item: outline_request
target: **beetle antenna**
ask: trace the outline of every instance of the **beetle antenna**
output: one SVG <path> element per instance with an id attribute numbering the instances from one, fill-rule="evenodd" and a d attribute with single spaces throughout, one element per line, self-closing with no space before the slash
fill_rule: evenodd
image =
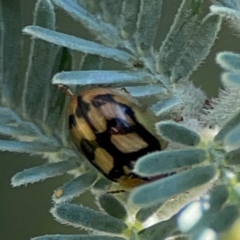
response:
<path id="1" fill-rule="evenodd" d="M 108 191 L 107 192 L 107 193 L 114 194 L 122 193 L 126 193 L 127 191 L 123 189 L 118 189 L 120 190 Z"/>
<path id="2" fill-rule="evenodd" d="M 130 94 L 128 90 L 124 87 L 120 89 L 121 91 L 125 93 Z"/>

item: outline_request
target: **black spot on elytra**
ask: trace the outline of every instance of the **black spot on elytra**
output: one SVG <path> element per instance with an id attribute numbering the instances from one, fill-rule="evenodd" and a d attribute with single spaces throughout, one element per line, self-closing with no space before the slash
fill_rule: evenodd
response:
<path id="1" fill-rule="evenodd" d="M 109 102 L 115 102 L 112 95 L 110 94 L 105 94 L 103 95 L 99 95 L 95 96 L 91 102 L 93 105 L 94 106 L 97 108 L 98 108 L 105 104 Z"/>
<path id="2" fill-rule="evenodd" d="M 76 115 L 79 117 L 85 117 L 86 113 L 90 110 L 90 108 L 89 104 L 83 101 L 82 96 L 78 96 L 77 98 L 77 102 L 78 104 L 76 110 Z"/>
<path id="3" fill-rule="evenodd" d="M 73 114 L 69 115 L 68 119 L 69 129 L 73 128 L 72 127 L 72 126 L 76 126 L 76 120 Z"/>
<path id="4" fill-rule="evenodd" d="M 133 126 L 134 132 L 138 134 L 144 141 L 148 143 L 147 151 L 150 152 L 156 151 L 160 151 L 161 150 L 161 146 L 157 138 L 154 136 L 141 125 L 142 124 L 137 123 L 137 124 Z"/>
<path id="5" fill-rule="evenodd" d="M 133 132 L 133 128 L 132 125 L 131 125 L 126 121 L 122 119 L 118 118 L 113 118 L 115 119 L 108 120 L 107 123 L 107 128 L 110 134 L 112 133 L 111 129 L 116 129 L 118 134 L 124 134 L 128 133 Z"/>
<path id="6" fill-rule="evenodd" d="M 107 177 L 111 180 L 115 180 L 120 178 L 121 176 L 125 175 L 123 169 L 124 168 L 117 168 L 117 166 L 114 166 L 114 167 L 109 173 Z"/>
<path id="7" fill-rule="evenodd" d="M 107 103 L 113 103 L 120 107 L 121 111 L 126 114 L 135 119 L 133 110 L 128 106 L 124 104 L 117 102 L 113 97 L 113 95 L 109 94 L 105 94 L 103 95 L 99 95 L 95 96 L 93 100 L 91 102 L 94 106 L 98 108 Z"/>
<path id="8" fill-rule="evenodd" d="M 80 147 L 82 151 L 86 157 L 89 161 L 93 161 L 95 157 L 94 153 L 96 149 L 95 143 L 94 145 L 92 142 L 91 142 L 85 139 L 82 139 L 80 143 Z"/>

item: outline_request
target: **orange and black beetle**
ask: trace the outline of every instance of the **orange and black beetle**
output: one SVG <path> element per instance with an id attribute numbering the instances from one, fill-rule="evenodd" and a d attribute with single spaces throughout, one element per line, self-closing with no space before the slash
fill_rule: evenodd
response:
<path id="1" fill-rule="evenodd" d="M 80 95 L 72 96 L 69 104 L 67 113 L 70 135 L 74 143 L 80 152 L 105 176 L 109 179 L 118 183 L 124 187 L 129 188 L 135 187 L 148 181 L 147 179 L 138 176 L 132 172 L 133 167 L 138 158 L 148 153 L 166 148 L 167 143 L 155 134 L 154 124 L 157 120 L 155 115 L 148 108 L 144 108 L 139 101 L 126 92 L 109 88 L 96 88 L 83 91 Z"/>

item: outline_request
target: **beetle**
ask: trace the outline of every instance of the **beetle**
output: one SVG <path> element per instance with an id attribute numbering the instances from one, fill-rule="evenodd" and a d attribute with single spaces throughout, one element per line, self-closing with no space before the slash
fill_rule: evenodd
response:
<path id="1" fill-rule="evenodd" d="M 79 95 L 72 94 L 68 89 L 66 90 L 71 97 L 67 112 L 69 132 L 72 140 L 79 152 L 83 154 L 103 175 L 112 181 L 117 182 L 124 188 L 132 188 L 150 181 L 149 179 L 140 177 L 132 172 L 135 163 L 139 157 L 151 152 L 163 150 L 167 146 L 167 142 L 160 138 L 155 132 L 154 125 L 158 119 L 151 110 L 147 108 L 127 92 L 116 89 L 99 87 L 82 91 Z M 58 87 L 64 88 L 63 85 Z"/>

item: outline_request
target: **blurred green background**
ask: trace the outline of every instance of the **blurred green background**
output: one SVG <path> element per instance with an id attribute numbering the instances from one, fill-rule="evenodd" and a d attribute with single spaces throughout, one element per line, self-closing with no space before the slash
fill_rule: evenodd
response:
<path id="1" fill-rule="evenodd" d="M 72 177 L 67 175 L 47 180 L 43 182 L 29 185 L 25 187 L 12 188 L 10 184 L 10 180 L 13 175 L 18 172 L 31 167 L 43 164 L 47 161 L 39 157 L 5 152 L 0 152 L 0 187 L 2 194 L 0 208 L 0 239 L 9 240 L 26 240 L 36 236 L 48 234 L 77 234 L 81 231 L 70 226 L 64 226 L 55 221 L 48 210 L 52 207 L 51 198 L 53 191 L 70 179 Z M 220 83 L 220 79 L 221 69 L 215 63 L 215 59 L 216 53 L 224 50 L 240 52 L 239 40 L 224 23 L 218 39 L 209 56 L 201 66 L 191 77 L 195 84 L 204 89 L 207 93 L 209 97 L 216 97 Z M 181 0 L 165 0 L 163 4 L 163 12 L 159 28 L 158 42 L 155 43 L 158 47 L 164 39 L 172 23 Z M 57 30 L 60 31 L 85 38 L 89 36 L 86 30 L 62 11 L 57 10 Z M 22 26 L 31 25 L 34 8 L 35 0 L 21 0 L 23 17 Z M 87 193 L 74 201 L 89 206 L 89 201 L 94 206 L 94 199 L 91 194 Z M 29 37 L 24 35 L 23 39 L 28 41 Z M 5 2 L 10 0 L 1 0 Z M 27 58 L 22 60 L 27 61 Z"/>

